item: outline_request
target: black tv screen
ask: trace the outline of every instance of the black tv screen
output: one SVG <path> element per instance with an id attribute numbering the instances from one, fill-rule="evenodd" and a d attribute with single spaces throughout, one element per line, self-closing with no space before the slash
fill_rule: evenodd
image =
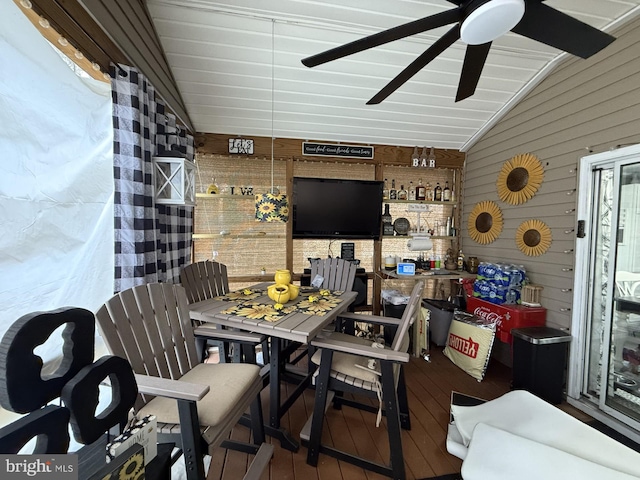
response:
<path id="1" fill-rule="evenodd" d="M 383 181 L 374 181 L 293 177 L 292 209 L 293 227 L 293 238 L 311 238 L 318 239 L 333 238 L 356 239 L 379 239 L 381 230 L 381 220 Z"/>

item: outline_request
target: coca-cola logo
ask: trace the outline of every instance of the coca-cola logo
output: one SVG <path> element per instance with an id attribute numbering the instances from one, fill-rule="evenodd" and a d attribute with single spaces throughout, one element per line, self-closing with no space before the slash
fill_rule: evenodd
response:
<path id="1" fill-rule="evenodd" d="M 480 306 L 475 308 L 474 314 L 482 318 L 491 323 L 495 322 L 499 328 L 502 324 L 503 320 L 503 316 L 485 307 Z"/>
<path id="2" fill-rule="evenodd" d="M 454 334 L 450 332 L 447 346 L 463 354 L 464 355 L 474 359 L 477 357 L 479 347 L 479 343 L 473 341 L 471 337 L 467 339 Z"/>

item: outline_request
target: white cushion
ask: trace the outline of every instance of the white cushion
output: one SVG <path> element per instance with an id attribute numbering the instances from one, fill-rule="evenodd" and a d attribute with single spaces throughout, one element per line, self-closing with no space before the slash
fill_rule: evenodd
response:
<path id="1" fill-rule="evenodd" d="M 368 369 L 368 358 L 356 355 L 339 352 L 333 352 L 332 365 L 330 375 L 333 378 L 358 387 L 370 390 L 376 390 L 376 384 L 379 380 L 380 368 L 378 362 L 375 369 Z M 337 332 L 333 332 L 329 337 L 333 340 L 338 340 L 361 345 L 371 346 L 372 341 L 346 334 Z M 311 359 L 314 364 L 319 365 L 321 361 L 322 349 L 318 349 L 314 354 Z M 314 375 L 314 381 L 319 373 L 319 369 L 317 369 Z"/>
<path id="2" fill-rule="evenodd" d="M 453 455 L 463 460 L 465 459 L 468 452 L 468 446 L 465 445 L 461 435 L 455 423 L 456 422 L 450 422 L 448 426 L 446 441 L 446 447 L 448 452 Z"/>
<path id="3" fill-rule="evenodd" d="M 466 458 L 463 463 L 461 472 L 464 480 L 566 480 L 570 479 L 591 480 L 631 480 L 637 477 L 610 468 L 584 458 L 567 453 L 562 450 L 542 444 L 485 424 L 478 424 L 475 428 Z M 614 451 L 609 451 L 618 465 L 622 467 L 622 463 L 616 456 Z"/>
<path id="4" fill-rule="evenodd" d="M 369 368 L 368 364 L 369 358 L 362 356 L 344 353 L 345 352 L 334 352 L 332 358 L 330 377 L 355 387 L 376 392 L 379 402 L 379 407 L 376 419 L 376 428 L 380 425 L 382 414 L 382 389 L 379 378 L 381 374 L 381 370 L 379 362 L 375 362 L 374 368 Z M 371 346 L 373 342 L 370 340 L 338 332 L 335 332 L 330 335 L 331 340 L 338 340 L 355 344 Z M 321 361 L 322 349 L 318 349 L 312 357 L 311 361 L 316 365 L 320 365 Z M 320 369 L 316 369 L 313 378 L 314 385 Z"/>
<path id="5" fill-rule="evenodd" d="M 607 436 L 530 393 L 523 390 L 517 390 L 508 393 L 494 400 L 476 406 L 468 407 L 452 405 L 451 409 L 456 427 L 460 434 L 464 445 L 469 446 L 475 439 L 477 427 L 482 423 L 517 436 L 564 452 L 607 467 L 640 477 L 640 454 Z M 492 441 L 488 449 L 496 449 L 502 453 L 503 445 Z M 571 476 L 566 478 L 579 478 Z"/>

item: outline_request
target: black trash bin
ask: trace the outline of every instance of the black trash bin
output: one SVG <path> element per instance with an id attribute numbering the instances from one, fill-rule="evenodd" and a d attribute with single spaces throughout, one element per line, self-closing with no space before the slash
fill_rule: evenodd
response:
<path id="1" fill-rule="evenodd" d="M 563 388 L 565 384 L 568 350 L 568 345 L 572 338 L 570 334 L 562 330 L 546 327 L 527 327 L 510 330 L 513 337 L 513 388 L 526 390 L 553 404 L 560 404 L 563 399 Z"/>
<path id="2" fill-rule="evenodd" d="M 450 302 L 444 300 L 426 299 L 422 299 L 422 306 L 426 308 L 430 311 L 429 328 L 429 335 L 430 341 L 434 343 L 438 346 L 444 346 L 447 342 L 449 330 L 453 317 L 456 305 Z"/>
<path id="3" fill-rule="evenodd" d="M 406 307 L 406 304 L 395 305 L 389 302 L 383 301 L 383 313 L 385 317 L 401 318 L 403 314 Z M 385 326 L 383 333 L 386 346 L 387 345 L 391 345 L 395 336 L 398 327 L 392 326 Z M 410 335 L 412 335 L 412 331 L 410 329 Z"/>

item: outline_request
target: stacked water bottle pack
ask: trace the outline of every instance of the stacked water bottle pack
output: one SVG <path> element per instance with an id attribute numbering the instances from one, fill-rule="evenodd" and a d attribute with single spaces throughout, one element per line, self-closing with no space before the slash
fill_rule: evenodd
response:
<path id="1" fill-rule="evenodd" d="M 478 269 L 476 278 L 473 289 L 473 296 L 497 305 L 506 304 L 521 304 L 521 289 L 526 277 L 526 272 L 524 266 L 520 265 L 480 262 Z"/>

